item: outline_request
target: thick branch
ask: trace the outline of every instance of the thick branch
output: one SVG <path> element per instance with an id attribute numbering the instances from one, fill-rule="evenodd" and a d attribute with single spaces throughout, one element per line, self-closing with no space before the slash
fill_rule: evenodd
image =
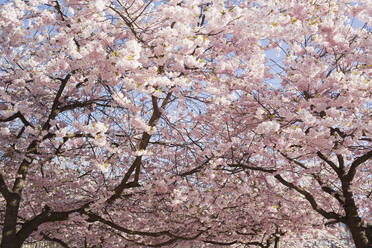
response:
<path id="1" fill-rule="evenodd" d="M 330 165 L 333 170 L 337 173 L 337 175 L 341 176 L 342 174 L 342 173 L 335 163 L 334 163 L 331 161 L 319 151 L 317 153 L 318 157 L 322 159 L 324 161 L 329 165 Z"/>
<path id="2" fill-rule="evenodd" d="M 71 74 L 69 74 L 63 79 L 59 79 L 61 82 L 60 86 L 58 90 L 54 99 L 52 107 L 49 115 L 47 120 L 44 124 L 42 128 L 42 130 L 48 130 L 50 127 L 50 121 L 54 119 L 57 115 L 58 114 L 58 110 L 59 100 L 67 84 L 67 83 L 71 76 Z"/>
<path id="3" fill-rule="evenodd" d="M 313 178 L 318 182 L 321 187 L 322 190 L 335 198 L 341 205 L 345 203 L 344 202 L 342 199 L 341 194 L 337 191 L 331 188 L 332 187 L 325 186 L 323 182 L 319 176 L 320 175 L 314 174 L 312 174 Z"/>
<path id="4" fill-rule="evenodd" d="M 124 177 L 118 186 L 114 190 L 115 193 L 107 200 L 107 203 L 110 204 L 114 202 L 115 200 L 119 198 L 125 188 L 128 188 L 128 181 L 134 170 L 136 169 L 134 182 L 131 184 L 138 186 L 138 182 L 142 157 L 143 156 L 137 156 L 132 164 L 124 176 Z M 157 98 L 152 95 L 153 112 L 148 124 L 149 126 L 154 127 L 161 116 L 161 112 L 157 104 Z M 145 150 L 150 142 L 151 135 L 146 132 L 143 132 L 141 140 L 139 146 L 139 150 Z M 172 94 L 170 91 L 165 98 L 162 103 L 161 108 L 164 109 L 168 103 Z"/>
<path id="5" fill-rule="evenodd" d="M 18 118 L 22 121 L 25 126 L 29 126 L 33 127 L 33 126 L 30 122 L 29 123 L 20 111 L 17 112 L 9 117 L 4 119 L 0 119 L 0 122 L 8 122 Z"/>
<path id="6" fill-rule="evenodd" d="M 6 184 L 2 174 L 0 172 L 0 191 L 3 196 L 6 199 L 4 200 L 8 200 L 9 196 L 10 193 L 8 188 Z"/>
<path id="7" fill-rule="evenodd" d="M 339 167 L 342 173 L 343 173 L 344 167 L 345 165 L 343 157 L 341 154 L 337 154 L 337 156 Z"/>
<path id="8" fill-rule="evenodd" d="M 273 176 L 282 184 L 287 187 L 291 189 L 293 189 L 305 197 L 305 198 L 311 205 L 313 209 L 327 219 L 331 219 L 340 220 L 342 219 L 342 216 L 333 212 L 328 212 L 321 208 L 317 203 L 314 197 L 309 192 L 302 188 L 293 184 L 293 183 L 289 182 L 283 178 L 280 174 L 277 174 Z M 242 164 L 233 164 L 235 165 L 230 165 L 228 166 L 239 167 L 244 168 L 252 170 L 260 171 L 272 174 L 277 173 L 277 170 L 273 169 L 269 169 L 260 167 L 249 166 Z"/>
<path id="9" fill-rule="evenodd" d="M 313 178 L 318 182 L 321 187 L 322 190 L 332 196 L 338 201 L 342 204 L 343 204 L 343 200 L 342 202 L 341 196 L 338 192 L 327 186 L 324 186 L 324 184 L 318 175 L 312 173 Z M 286 159 L 295 163 L 301 167 L 305 169 L 309 169 L 304 164 L 294 159 L 287 156 L 286 154 L 282 153 L 281 153 Z M 337 156 L 339 161 L 340 167 L 343 166 L 343 160 L 341 155 L 339 155 Z"/>
<path id="10" fill-rule="evenodd" d="M 49 222 L 63 221 L 67 220 L 70 214 L 73 213 L 79 212 L 83 210 L 88 207 L 91 203 L 91 202 L 85 204 L 79 208 L 68 211 L 57 212 L 53 211 L 47 206 L 45 206 L 42 212 L 38 215 L 23 224 L 21 229 L 18 231 L 16 235 L 18 240 L 23 241 L 27 239 L 33 232 L 37 230 L 40 225 Z"/>
<path id="11" fill-rule="evenodd" d="M 19 198 L 21 197 L 21 193 L 24 187 L 24 182 L 25 182 L 28 171 L 28 168 L 32 161 L 28 161 L 27 159 L 24 159 L 21 164 L 17 172 L 17 177 L 13 185 L 12 191 L 17 194 L 18 194 Z M 32 142 L 28 148 L 29 151 L 35 149 L 37 144 L 37 142 Z"/>
<path id="12" fill-rule="evenodd" d="M 96 214 L 82 210 L 80 213 L 89 217 L 87 221 L 90 222 L 95 222 L 97 221 L 108 226 L 109 226 L 114 229 L 128 234 L 145 236 L 154 237 L 167 236 L 172 237 L 174 236 L 169 233 L 169 231 L 151 232 L 137 231 L 128 229 L 112 222 L 103 218 Z"/>
<path id="13" fill-rule="evenodd" d="M 94 213 L 85 211 L 85 209 L 84 209 L 79 212 L 82 214 L 88 216 L 87 222 L 95 222 L 97 221 L 110 227 L 118 231 L 123 232 L 127 234 L 133 235 L 137 235 L 151 237 L 155 238 L 163 236 L 166 236 L 170 238 L 169 240 L 156 244 L 141 244 L 149 247 L 158 247 L 171 244 L 177 241 L 178 240 L 193 240 L 199 237 L 203 232 L 204 231 L 201 231 L 195 235 L 190 237 L 186 237 L 180 236 L 173 234 L 169 231 L 152 232 L 138 231 L 128 229 L 103 218 L 100 216 Z"/>
<path id="14" fill-rule="evenodd" d="M 356 173 L 357 169 L 359 166 L 360 165 L 366 161 L 372 158 L 372 150 L 370 150 L 370 151 L 359 157 L 354 160 L 345 179 L 349 181 L 350 182 L 352 181 Z"/>
<path id="15" fill-rule="evenodd" d="M 311 205 L 313 209 L 327 219 L 333 219 L 338 220 L 342 218 L 342 216 L 333 212 L 328 212 L 321 208 L 317 203 L 313 196 L 307 191 L 300 187 L 295 185 L 292 183 L 285 180 L 281 175 L 278 174 L 274 176 L 280 183 L 291 189 L 293 189 L 305 197 L 306 199 Z"/>
<path id="16" fill-rule="evenodd" d="M 114 190 L 115 193 L 107 200 L 107 203 L 110 204 L 114 202 L 115 200 L 119 198 L 122 193 L 124 189 L 129 188 L 128 185 L 128 181 L 133 172 L 136 167 L 141 165 L 141 160 L 142 156 L 137 156 L 132 164 L 128 170 L 125 174 L 121 182 Z"/>

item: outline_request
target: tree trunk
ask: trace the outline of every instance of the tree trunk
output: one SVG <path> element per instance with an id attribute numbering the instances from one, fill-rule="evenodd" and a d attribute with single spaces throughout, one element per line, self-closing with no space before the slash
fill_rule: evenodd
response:
<path id="1" fill-rule="evenodd" d="M 356 218 L 348 218 L 347 222 L 347 226 L 349 227 L 353 240 L 355 244 L 356 248 L 370 248 L 372 247 L 372 243 L 368 241 L 368 239 L 365 231 L 363 227 L 362 226 L 362 222 L 360 218 L 358 217 Z"/>
<path id="2" fill-rule="evenodd" d="M 20 248 L 22 247 L 22 243 L 19 242 L 16 237 L 3 237 L 1 244 L 1 248 Z"/>
<path id="3" fill-rule="evenodd" d="M 280 241 L 280 237 L 276 236 L 275 239 L 274 248 L 280 248 L 280 243 L 279 243 Z"/>
<path id="4" fill-rule="evenodd" d="M 20 200 L 20 198 L 18 194 L 12 193 L 7 201 L 5 215 L 4 224 L 3 228 L 1 244 L 0 248 L 21 248 L 22 244 L 23 243 L 17 239 L 16 235 L 17 229 L 17 219 Z"/>
<path id="5" fill-rule="evenodd" d="M 346 218 L 345 224 L 347 225 L 350 230 L 356 248 L 371 248 L 371 239 L 369 242 L 365 228 L 362 225 L 362 220 L 359 216 L 357 207 L 353 197 L 353 193 L 350 189 L 350 182 L 346 180 L 342 180 L 342 187 L 344 198 L 345 198 L 344 207 Z"/>

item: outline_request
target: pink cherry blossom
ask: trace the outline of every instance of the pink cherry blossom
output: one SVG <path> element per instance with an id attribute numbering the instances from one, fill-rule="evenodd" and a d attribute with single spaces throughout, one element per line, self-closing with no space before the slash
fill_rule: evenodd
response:
<path id="1" fill-rule="evenodd" d="M 26 244 L 48 242 L 67 247 L 218 247 L 309 247 L 323 243 L 329 246 L 366 248 L 371 246 L 371 135 L 372 131 L 371 110 L 372 75 L 371 52 L 371 4 L 366 0 L 353 2 L 321 0 L 313 1 L 232 1 L 172 0 L 166 1 L 124 0 L 116 1 L 100 0 L 86 1 L 11 0 L 0 2 L 0 210 L 1 248 L 19 248 Z"/>

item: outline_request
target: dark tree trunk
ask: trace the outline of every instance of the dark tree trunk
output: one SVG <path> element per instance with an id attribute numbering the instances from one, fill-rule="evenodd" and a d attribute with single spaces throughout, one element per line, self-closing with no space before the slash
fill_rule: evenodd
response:
<path id="1" fill-rule="evenodd" d="M 350 182 L 347 180 L 342 180 L 342 189 L 345 200 L 344 204 L 344 208 L 346 216 L 345 224 L 347 225 L 350 230 L 356 248 L 371 248 L 372 246 L 371 240 L 368 240 L 366 229 L 363 226 L 362 220 L 359 216 L 358 211 L 356 204 L 354 200 L 353 194 L 350 188 Z"/>
<path id="2" fill-rule="evenodd" d="M 22 243 L 21 243 L 14 237 L 4 237 L 1 244 L 1 248 L 20 248 L 22 247 Z"/>
<path id="3" fill-rule="evenodd" d="M 279 241 L 280 243 L 280 238 L 279 237 L 275 237 L 275 239 L 274 248 L 280 248 L 280 244 Z"/>
<path id="4" fill-rule="evenodd" d="M 371 248 L 372 244 L 368 239 L 365 228 L 363 228 L 361 219 L 359 216 L 351 215 L 352 216 L 347 216 L 347 220 L 345 224 L 347 225 L 350 230 L 353 240 L 355 244 L 356 248 Z"/>
<path id="5" fill-rule="evenodd" d="M 372 243 L 368 241 L 368 239 L 365 232 L 358 222 L 355 222 L 349 225 L 349 226 L 356 248 L 370 248 L 372 247 Z"/>
<path id="6" fill-rule="evenodd" d="M 17 229 L 16 228 L 17 217 L 18 213 L 19 202 L 16 198 L 11 200 L 7 202 L 6 208 L 4 224 L 3 228 L 1 244 L 0 248 L 21 248 L 22 244 L 17 238 L 16 233 Z"/>

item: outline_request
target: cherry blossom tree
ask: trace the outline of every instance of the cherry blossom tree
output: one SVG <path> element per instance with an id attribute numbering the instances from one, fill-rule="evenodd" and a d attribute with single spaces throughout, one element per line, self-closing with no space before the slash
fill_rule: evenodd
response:
<path id="1" fill-rule="evenodd" d="M 238 87 L 240 97 L 223 112 L 228 113 L 210 128 L 216 130 L 224 124 L 228 125 L 216 139 L 224 145 L 212 152 L 222 168 L 238 168 L 250 173 L 250 177 L 258 179 L 280 195 L 278 202 L 288 204 L 295 194 L 301 198 L 293 202 L 292 210 L 302 202 L 308 205 L 296 211 L 313 211 L 323 218 L 315 218 L 313 223 L 322 227 L 342 223 L 349 229 L 356 247 L 370 247 L 372 241 L 371 206 L 371 160 L 372 156 L 371 141 L 371 79 L 372 73 L 371 50 L 371 5 L 367 3 L 350 3 L 343 1 L 335 3 L 327 1 L 304 2 L 293 5 L 284 1 L 278 1 L 272 9 L 274 19 L 264 20 L 271 23 L 272 29 L 261 49 L 278 49 L 280 59 L 267 58 L 267 64 L 272 73 L 281 80 L 280 88 L 274 88 L 267 84 L 255 85 L 249 88 Z M 254 114 L 249 109 L 255 106 L 256 110 Z"/>
<path id="2" fill-rule="evenodd" d="M 240 200 L 242 193 L 230 194 L 232 182 L 207 183 L 208 178 L 191 177 L 210 159 L 203 153 L 205 145 L 203 125 L 195 117 L 205 110 L 210 92 L 204 93 L 204 82 L 210 79 L 209 71 L 217 65 L 208 59 L 212 56 L 227 56 L 233 49 L 226 49 L 228 27 L 234 25 L 239 18 L 239 12 L 229 11 L 222 2 L 213 5 L 218 14 L 226 17 L 225 21 L 207 17 L 210 25 L 206 26 L 206 9 L 212 4 L 141 1 L 116 2 L 96 1 L 11 1 L 2 5 L 1 20 L 1 165 L 0 187 L 2 195 L 2 247 L 19 247 L 28 240 L 50 240 L 66 247 L 85 247 L 89 246 L 122 247 L 122 243 L 150 246 L 163 246 L 196 240 L 206 245 L 245 243 L 265 247 L 276 241 L 284 234 L 272 220 L 265 221 L 265 213 L 247 218 L 256 204 L 249 199 Z M 216 87 L 209 86 L 208 91 L 219 90 L 215 79 Z M 255 198 L 268 198 L 257 194 Z M 213 189 L 222 185 L 222 189 Z"/>
<path id="3" fill-rule="evenodd" d="M 303 1 L 108 1 L 104 0 L 82 1 L 12 0 L 1 5 L 0 24 L 0 77 L 0 173 L 2 248 L 18 248 L 27 241 L 43 240 L 55 242 L 63 247 L 184 247 L 192 246 L 278 247 L 279 243 L 297 248 L 304 239 L 316 239 L 313 227 L 333 232 L 337 240 L 342 228 L 324 227 L 323 218 L 330 220 L 329 224 L 344 223 L 350 230 L 357 248 L 369 245 L 371 151 L 370 142 L 371 125 L 370 116 L 371 83 L 369 14 L 372 8 L 366 2 L 349 4 L 345 1 Z M 285 58 L 270 62 L 264 53 L 274 48 L 286 54 Z M 267 82 L 282 79 L 280 88 L 268 87 Z M 354 27 L 349 22 L 355 17 L 363 27 Z"/>

